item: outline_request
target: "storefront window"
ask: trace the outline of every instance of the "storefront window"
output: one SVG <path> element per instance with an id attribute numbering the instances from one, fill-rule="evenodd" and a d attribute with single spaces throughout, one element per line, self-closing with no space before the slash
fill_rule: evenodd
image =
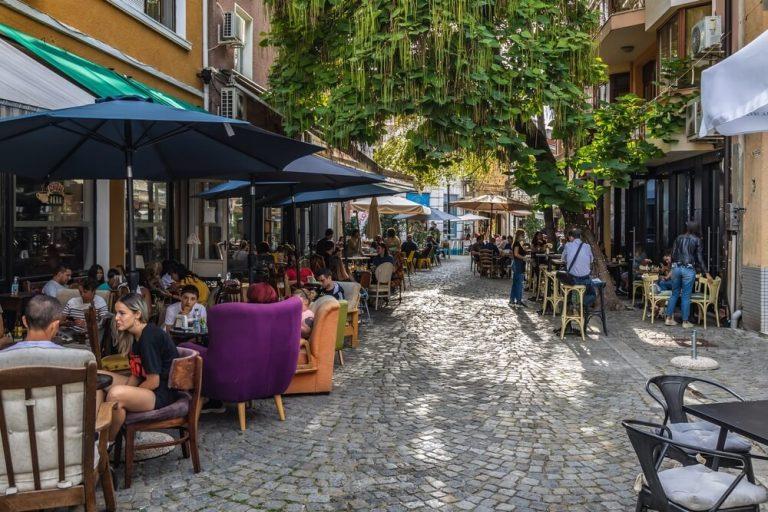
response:
<path id="1" fill-rule="evenodd" d="M 152 261 L 161 261 L 167 257 L 168 241 L 168 184 L 163 182 L 153 182 L 141 180 L 134 180 L 134 212 L 136 255 L 142 256 L 146 264 Z"/>
<path id="2" fill-rule="evenodd" d="M 92 264 L 93 250 L 93 182 L 88 180 L 68 180 L 53 182 L 46 185 L 22 178 L 16 178 L 15 183 L 14 205 L 15 217 L 13 249 L 14 258 L 12 274 L 20 276 L 49 275 L 58 265 L 65 265 L 76 271 L 86 269 Z"/>
<path id="3" fill-rule="evenodd" d="M 195 225 L 192 229 L 196 229 L 201 244 L 197 247 L 197 259 L 210 260 L 223 260 L 226 249 L 226 241 L 224 237 L 224 231 L 226 227 L 224 207 L 225 203 L 223 200 L 196 200 Z M 204 182 L 195 182 L 194 189 L 196 194 L 207 190 L 220 182 Z"/>
<path id="4" fill-rule="evenodd" d="M 247 261 L 248 247 L 245 241 L 247 237 L 245 232 L 243 202 L 242 198 L 231 198 L 227 200 L 228 206 L 228 235 L 229 241 L 227 253 L 227 268 L 232 272 L 243 272 L 247 267 Z"/>

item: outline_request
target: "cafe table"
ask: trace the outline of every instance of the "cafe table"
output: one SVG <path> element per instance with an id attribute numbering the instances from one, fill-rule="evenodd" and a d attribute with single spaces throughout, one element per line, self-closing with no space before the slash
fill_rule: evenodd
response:
<path id="1" fill-rule="evenodd" d="M 17 316 L 15 317 L 19 319 L 27 303 L 36 293 L 31 292 L 20 292 L 16 294 L 6 293 L 0 293 L 0 306 L 4 312 L 14 311 Z"/>
<path id="2" fill-rule="evenodd" d="M 743 401 L 725 402 L 708 404 L 684 405 L 683 409 L 686 413 L 708 421 L 719 426 L 720 430 L 716 447 L 717 451 L 723 451 L 728 432 L 733 432 L 764 445 L 768 445 L 768 400 L 759 400 L 755 401 Z M 713 461 L 713 470 L 718 468 L 719 462 L 716 457 Z"/>

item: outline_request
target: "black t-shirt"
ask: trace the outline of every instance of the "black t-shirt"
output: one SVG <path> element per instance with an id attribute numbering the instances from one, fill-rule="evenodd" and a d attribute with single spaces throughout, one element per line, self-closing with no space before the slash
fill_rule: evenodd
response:
<path id="1" fill-rule="evenodd" d="M 418 246 L 412 241 L 407 241 L 402 244 L 401 249 L 403 253 L 407 254 L 418 251 Z"/>
<path id="2" fill-rule="evenodd" d="M 331 252 L 332 252 L 335 247 L 334 241 L 323 238 L 317 242 L 315 247 L 316 253 L 323 256 L 327 256 Z"/>
<path id="3" fill-rule="evenodd" d="M 138 341 L 133 342 L 129 356 L 132 375 L 144 378 L 150 374 L 158 374 L 162 383 L 167 387 L 171 364 L 174 359 L 179 357 L 177 349 L 167 332 L 153 324 L 148 324 L 144 329 Z"/>
<path id="4" fill-rule="evenodd" d="M 515 252 L 515 248 L 518 248 L 518 258 L 515 259 L 523 260 L 521 259 L 526 255 L 526 251 L 523 245 L 520 241 L 516 241 L 513 246 L 512 249 L 512 253 L 514 257 Z"/>

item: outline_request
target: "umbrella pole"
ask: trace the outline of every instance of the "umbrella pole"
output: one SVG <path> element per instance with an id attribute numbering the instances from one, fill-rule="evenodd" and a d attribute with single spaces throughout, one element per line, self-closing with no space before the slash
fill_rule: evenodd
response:
<path id="1" fill-rule="evenodd" d="M 127 277 L 130 290 L 135 291 L 139 285 L 139 278 L 138 273 L 135 269 L 136 260 L 135 253 L 134 222 L 134 202 L 133 169 L 132 127 L 130 121 L 125 121 L 125 136 L 128 146 L 125 152 L 127 211 L 127 236 L 128 248 Z"/>
<path id="2" fill-rule="evenodd" d="M 342 229 L 342 244 L 343 254 L 342 254 L 345 270 L 347 266 L 347 261 L 346 238 L 346 232 L 345 228 L 346 222 L 345 207 L 345 203 L 341 201 L 340 205 L 341 209 Z"/>
<path id="3" fill-rule="evenodd" d="M 300 235 L 299 234 L 299 223 L 297 219 L 297 210 L 295 200 L 295 195 L 293 190 L 293 186 L 290 186 L 292 211 L 294 227 L 294 252 L 297 288 L 301 288 L 301 273 L 299 255 L 299 249 L 298 244 Z M 289 290 L 286 290 L 286 295 L 288 294 Z"/>
<path id="4" fill-rule="evenodd" d="M 251 175 L 249 193 L 250 200 L 249 209 L 250 216 L 249 235 L 248 271 L 249 283 L 254 283 L 254 278 L 255 254 L 254 254 L 256 231 L 255 219 L 256 211 L 255 198 L 256 200 L 256 184 L 255 177 Z"/>

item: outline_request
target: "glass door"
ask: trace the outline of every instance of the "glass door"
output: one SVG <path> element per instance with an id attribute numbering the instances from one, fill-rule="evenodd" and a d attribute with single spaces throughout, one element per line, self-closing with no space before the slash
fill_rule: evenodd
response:
<path id="1" fill-rule="evenodd" d="M 222 182 L 221 181 L 193 180 L 189 183 L 192 194 L 187 240 L 185 240 L 188 260 L 191 262 L 190 267 L 193 272 L 204 278 L 212 278 L 218 275 L 226 273 L 228 244 L 227 239 L 228 226 L 227 199 L 207 200 L 197 197 L 198 194 Z"/>

